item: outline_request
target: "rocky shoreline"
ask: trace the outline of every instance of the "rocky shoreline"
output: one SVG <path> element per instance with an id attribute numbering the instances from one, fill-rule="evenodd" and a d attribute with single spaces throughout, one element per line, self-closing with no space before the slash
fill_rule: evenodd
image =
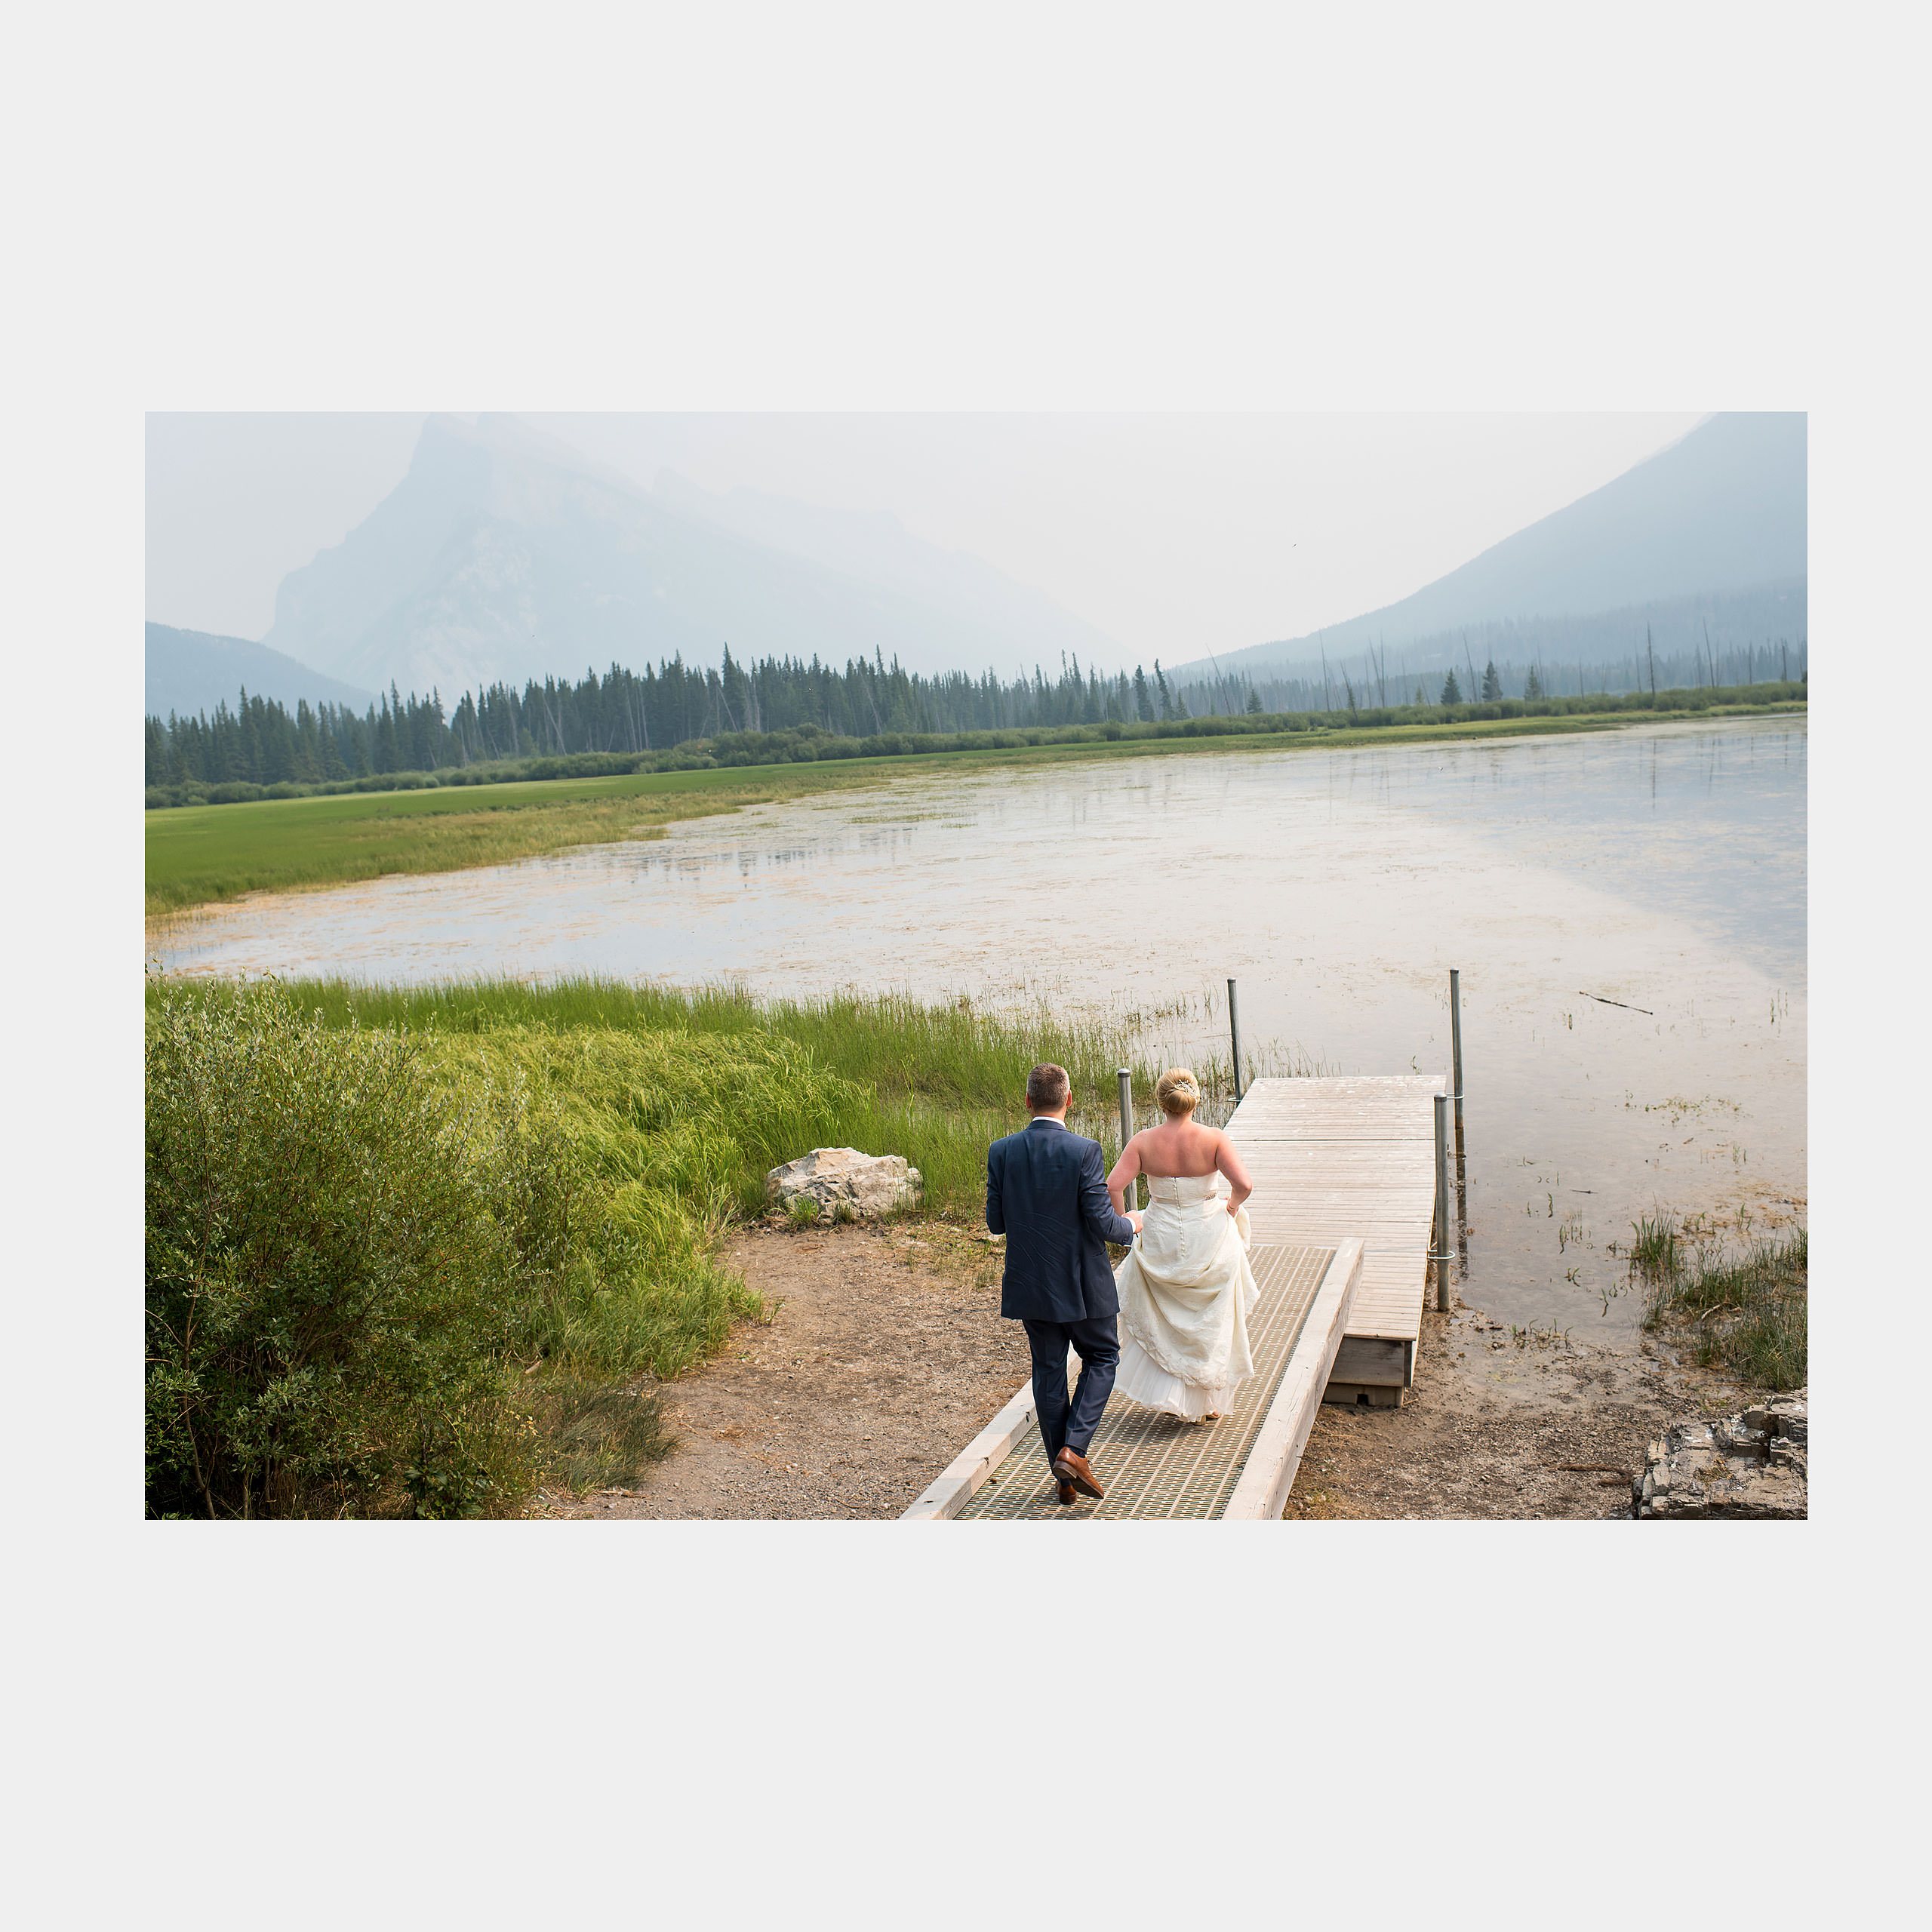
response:
<path id="1" fill-rule="evenodd" d="M 1641 1519 L 1802 1520 L 1807 1516 L 1807 1389 L 1801 1389 L 1743 1409 L 1718 1423 L 1688 1421 L 1673 1426 L 1650 1445 L 1643 1473 L 1633 1485 L 1632 1513 Z"/>
<path id="2" fill-rule="evenodd" d="M 1772 1413 L 1763 1393 L 1686 1361 L 1669 1336 L 1636 1336 L 1588 1343 L 1508 1327 L 1478 1309 L 1460 1306 L 1452 1315 L 1424 1313 L 1414 1383 L 1398 1410 L 1322 1407 L 1284 1512 L 1288 1519 L 1632 1520 L 1639 1518 L 1644 1482 L 1661 1467 L 1675 1497 L 1693 1500 L 1690 1463 L 1671 1475 L 1669 1457 L 1700 1447 L 1700 1430 L 1724 1431 L 1737 1417 Z M 1757 1514 L 1771 1515 L 1774 1493 L 1782 1491 L 1780 1514 L 1804 1514 L 1802 1496 L 1781 1478 L 1768 1484 L 1760 1477 L 1747 1485 Z M 1741 1487 L 1718 1491 L 1715 1516 L 1740 1515 Z M 1726 1433 L 1721 1438 L 1741 1457 L 1756 1447 L 1755 1437 Z M 1694 1513 L 1674 1504 L 1662 1516 Z M 1722 1479 L 1744 1484 L 1742 1469 Z"/>

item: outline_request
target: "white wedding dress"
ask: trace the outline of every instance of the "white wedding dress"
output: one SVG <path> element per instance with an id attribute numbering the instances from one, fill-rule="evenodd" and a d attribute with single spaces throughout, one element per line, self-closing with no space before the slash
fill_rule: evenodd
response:
<path id="1" fill-rule="evenodd" d="M 1147 1407 L 1192 1420 L 1230 1409 L 1238 1386 L 1254 1374 L 1246 1321 L 1259 1291 L 1247 1258 L 1248 1220 L 1244 1208 L 1230 1217 L 1223 1204 L 1225 1183 L 1217 1173 L 1200 1177 L 1149 1177 L 1150 1198 L 1141 1232 L 1115 1273 L 1120 1309 L 1121 1354 L 1114 1391 Z"/>

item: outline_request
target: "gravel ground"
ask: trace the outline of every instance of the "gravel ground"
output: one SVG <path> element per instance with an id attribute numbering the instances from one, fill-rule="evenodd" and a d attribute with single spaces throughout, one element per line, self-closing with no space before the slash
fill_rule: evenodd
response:
<path id="1" fill-rule="evenodd" d="M 1618 1348 L 1518 1343 L 1478 1311 L 1460 1309 L 1451 1315 L 1426 1314 L 1414 1385 L 1398 1411 L 1321 1406 L 1284 1518 L 1596 1519 L 1630 1517 L 1630 1476 L 1641 1473 L 1646 1447 L 1669 1423 L 1693 1416 L 1730 1413 L 1744 1405 L 1748 1393 L 1716 1377 L 1682 1367 L 1670 1352 L 1647 1341 Z M 1552 1468 L 1563 1463 L 1607 1465 L 1619 1473 Z"/>
<path id="2" fill-rule="evenodd" d="M 634 1489 L 579 1499 L 547 1494 L 534 1514 L 595 1518 L 895 1518 L 1027 1378 L 1023 1332 L 997 1315 L 1000 1254 L 963 1225 L 928 1221 L 797 1231 L 768 1223 L 742 1232 L 730 1243 L 728 1259 L 775 1306 L 769 1322 L 742 1324 L 721 1355 L 665 1389 L 666 1418 L 679 1446 Z M 1284 1514 L 1286 1518 L 1583 1518 L 1628 1517 L 1629 1474 L 1641 1472 L 1645 1446 L 1670 1420 L 1737 1410 L 1750 1392 L 1679 1366 L 1667 1351 L 1635 1343 L 1623 1349 L 1518 1343 L 1477 1311 L 1426 1315 L 1414 1386 L 1398 1411 L 1321 1407 Z M 1551 1469 L 1563 1463 L 1603 1464 L 1622 1474 Z"/>
<path id="3" fill-rule="evenodd" d="M 770 1324 L 742 1324 L 723 1354 L 665 1390 L 666 1420 L 680 1446 L 632 1492 L 611 1492 L 573 1506 L 550 1497 L 545 1512 L 606 1518 L 896 1518 L 1027 1378 L 1029 1364 L 1020 1324 L 998 1316 L 999 1254 L 969 1229 L 941 1221 L 801 1231 L 759 1226 L 732 1241 L 728 1258 L 777 1308 Z"/>

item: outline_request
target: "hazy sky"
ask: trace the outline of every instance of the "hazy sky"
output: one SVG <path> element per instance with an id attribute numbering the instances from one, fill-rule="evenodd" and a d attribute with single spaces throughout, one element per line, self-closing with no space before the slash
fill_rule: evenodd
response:
<path id="1" fill-rule="evenodd" d="M 1115 638 L 1129 656 L 1188 657 L 1292 636 L 1394 601 L 1534 520 L 1585 494 L 1694 426 L 1697 415 L 531 415 L 525 419 L 647 485 L 666 466 L 712 490 L 746 486 L 831 507 L 889 511 L 928 541 L 972 552 L 1048 594 Z M 358 523 L 405 472 L 421 415 L 155 414 L 147 423 L 146 614 L 154 620 L 254 639 L 269 628 L 279 580 Z"/>

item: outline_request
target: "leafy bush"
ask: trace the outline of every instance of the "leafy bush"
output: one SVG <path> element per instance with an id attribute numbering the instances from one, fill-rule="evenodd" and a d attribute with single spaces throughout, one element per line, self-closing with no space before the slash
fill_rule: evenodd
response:
<path id="1" fill-rule="evenodd" d="M 458 1064 L 449 1044 L 402 1030 L 331 1028 L 272 986 L 210 998 L 168 992 L 150 1001 L 147 1048 L 147 1448 L 149 1509 L 157 1515 L 481 1515 L 513 1506 L 560 1456 L 565 1481 L 582 1476 L 584 1417 L 620 1395 L 611 1377 L 674 1374 L 721 1343 L 734 1318 L 758 1312 L 760 1303 L 710 1258 L 703 1221 L 672 1190 L 705 1180 L 703 1149 L 675 1131 L 649 1149 L 619 1115 L 650 1111 L 624 1081 L 666 1078 L 675 1057 L 631 1055 L 603 1068 L 604 1088 L 561 1106 L 546 1054 L 531 1042 L 480 1069 Z M 601 1467 L 660 1451 L 654 1405 L 631 1403 Z M 564 1401 L 552 1380 L 599 1386 L 596 1400 Z M 533 1360 L 557 1372 L 531 1386 L 519 1368 Z"/>
<path id="2" fill-rule="evenodd" d="M 555 1224 L 572 1186 L 557 1155 L 508 1110 L 480 1116 L 433 1090 L 408 1035 L 326 1031 L 271 989 L 220 1004 L 168 1001 L 150 1020 L 147 1060 L 147 1440 L 149 1509 L 163 1514 L 477 1513 L 528 1477 L 505 1420 L 499 1361 L 532 1285 L 556 1260 Z"/>

